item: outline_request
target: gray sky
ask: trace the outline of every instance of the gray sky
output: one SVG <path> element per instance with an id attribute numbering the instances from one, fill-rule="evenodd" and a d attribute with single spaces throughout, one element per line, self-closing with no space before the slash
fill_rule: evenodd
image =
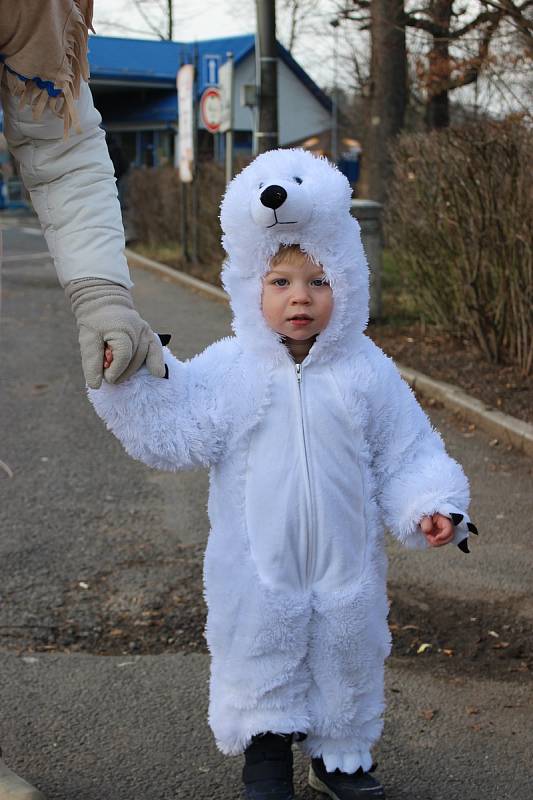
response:
<path id="1" fill-rule="evenodd" d="M 210 0 L 175 0 L 174 5 L 174 40 L 190 41 L 253 33 L 255 29 L 255 0 L 224 0 L 217 2 Z M 335 14 L 335 0 L 318 0 L 313 18 L 303 23 L 305 30 L 293 53 L 294 57 L 316 82 L 322 85 L 332 84 L 333 74 L 333 29 L 328 23 Z M 131 0 L 95 0 L 93 22 L 96 33 L 100 35 L 140 38 L 156 38 L 149 33 L 149 28 Z M 144 0 L 143 5 L 154 27 L 162 29 L 164 16 L 157 10 L 165 5 L 164 0 Z M 277 2 L 277 33 L 279 40 L 286 44 L 289 36 L 288 20 L 282 3 Z M 317 33 L 310 32 L 311 21 Z"/>
<path id="2" fill-rule="evenodd" d="M 231 10 L 233 4 L 229 2 L 206 2 L 206 0 L 180 0 L 174 3 L 174 39 L 189 41 L 196 39 L 214 38 L 252 32 L 255 22 L 255 18 L 246 19 L 246 14 L 240 15 Z M 138 38 L 143 38 L 143 31 L 148 31 L 148 27 L 132 2 L 123 0 L 96 0 L 94 7 L 94 26 L 97 34 L 106 35 L 131 36 Z M 156 27 L 162 18 L 157 9 L 157 3 L 144 5 Z"/>

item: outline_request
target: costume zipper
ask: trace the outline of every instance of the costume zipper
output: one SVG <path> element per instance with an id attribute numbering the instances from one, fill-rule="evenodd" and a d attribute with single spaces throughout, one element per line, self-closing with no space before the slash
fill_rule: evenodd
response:
<path id="1" fill-rule="evenodd" d="M 306 576 L 307 586 L 311 579 L 314 557 L 314 512 L 309 465 L 308 451 L 305 432 L 303 400 L 302 377 L 303 370 L 301 364 L 296 364 L 296 371 L 298 387 L 301 433 L 301 437 L 303 448 L 303 452 L 307 482 L 307 495 L 309 514 L 309 523 L 307 533 Z"/>

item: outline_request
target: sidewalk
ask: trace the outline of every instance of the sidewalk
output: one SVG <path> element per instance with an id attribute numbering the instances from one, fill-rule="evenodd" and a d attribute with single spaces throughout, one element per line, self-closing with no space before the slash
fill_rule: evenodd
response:
<path id="1" fill-rule="evenodd" d="M 205 472 L 176 475 L 157 474 L 128 459 L 94 416 L 84 396 L 74 323 L 49 262 L 36 258 L 4 263 L 1 337 L 2 357 L 0 457 L 14 471 L 12 480 L 0 471 L 0 740 L 7 762 L 44 791 L 49 800 L 159 800 L 188 798 L 232 800 L 238 797 L 240 760 L 223 758 L 215 749 L 206 721 L 208 657 L 204 652 L 111 656 L 92 655 L 45 644 L 48 627 L 65 616 L 92 630 L 104 624 L 110 611 L 119 615 L 152 607 L 182 590 L 176 581 L 176 548 L 203 546 L 208 528 L 205 507 L 207 483 Z M 530 673 L 506 669 L 522 662 L 510 658 L 491 680 L 469 663 L 437 657 L 397 656 L 389 661 L 387 675 L 389 702 L 384 738 L 376 755 L 391 800 L 530 800 L 532 783 L 533 717 Z M 533 620 L 530 585 L 533 556 L 530 529 L 533 507 L 531 484 L 533 462 L 519 454 L 489 446 L 490 437 L 458 427 L 452 414 L 431 410 L 452 454 L 463 463 L 473 485 L 472 517 L 482 532 L 469 557 L 448 548 L 429 554 L 409 553 L 391 544 L 390 586 L 403 603 L 440 618 L 445 607 L 457 611 L 457 627 L 468 626 L 472 607 L 480 617 L 493 606 L 520 619 Z M 228 308 L 140 270 L 134 270 L 136 305 L 156 330 L 173 334 L 171 345 L 178 357 L 188 357 L 229 331 Z M 40 253 L 44 243 L 30 234 L 10 232 L 3 237 L 10 253 Z M 304 787 L 304 763 L 298 756 L 298 796 L 304 800 L 319 797 Z"/>
<path id="2" fill-rule="evenodd" d="M 49 800 L 183 800 L 191 798 L 237 800 L 241 766 L 239 758 L 224 758 L 215 748 L 206 724 L 207 656 L 184 655 L 112 658 L 84 656 L 39 655 L 32 663 L 4 653 L 0 658 L 3 747 L 10 762 L 45 791 Z M 471 685 L 433 679 L 430 675 L 412 675 L 395 661 L 388 669 L 389 704 L 384 737 L 378 751 L 379 773 L 388 789 L 388 800 L 528 800 L 531 796 L 531 712 L 526 711 L 527 688 L 484 681 Z M 319 797 L 305 786 L 305 761 L 297 755 L 297 796 L 303 800 Z"/>

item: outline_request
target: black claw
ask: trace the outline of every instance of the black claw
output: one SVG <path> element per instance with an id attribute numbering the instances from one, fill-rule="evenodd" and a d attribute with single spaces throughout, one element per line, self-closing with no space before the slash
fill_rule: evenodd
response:
<path id="1" fill-rule="evenodd" d="M 476 535 L 479 535 L 478 529 L 477 528 L 473 523 L 469 522 L 467 524 L 467 528 L 469 531 L 470 532 Z"/>
<path id="2" fill-rule="evenodd" d="M 463 520 L 464 516 L 463 514 L 453 513 L 451 513 L 450 516 L 452 521 L 454 525 L 455 526 L 459 525 L 462 520 Z"/>
<path id="3" fill-rule="evenodd" d="M 169 372 L 167 364 L 165 364 L 165 373 L 164 378 L 167 379 L 169 378 Z"/>
<path id="4" fill-rule="evenodd" d="M 158 333 L 157 335 L 159 338 L 162 345 L 164 346 L 168 345 L 171 339 L 171 335 L 169 334 L 164 334 Z"/>
<path id="5" fill-rule="evenodd" d="M 470 553 L 470 551 L 468 547 L 468 544 L 467 539 L 464 539 L 457 545 L 460 550 L 465 553 Z"/>

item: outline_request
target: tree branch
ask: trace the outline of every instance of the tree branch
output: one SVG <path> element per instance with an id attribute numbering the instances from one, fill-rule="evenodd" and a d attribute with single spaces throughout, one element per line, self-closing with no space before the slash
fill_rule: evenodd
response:
<path id="1" fill-rule="evenodd" d="M 497 15 L 484 32 L 480 42 L 477 56 L 465 73 L 447 82 L 447 90 L 450 91 L 476 82 L 480 72 L 487 59 L 490 43 L 494 34 L 497 29 L 502 17 L 505 16 L 505 11 L 501 8 Z"/>
<path id="2" fill-rule="evenodd" d="M 142 7 L 142 0 L 134 0 L 134 4 L 139 13 L 145 22 L 152 31 L 154 33 L 162 40 L 165 40 L 165 35 L 161 32 L 162 31 L 153 25 L 153 24 Z"/>

